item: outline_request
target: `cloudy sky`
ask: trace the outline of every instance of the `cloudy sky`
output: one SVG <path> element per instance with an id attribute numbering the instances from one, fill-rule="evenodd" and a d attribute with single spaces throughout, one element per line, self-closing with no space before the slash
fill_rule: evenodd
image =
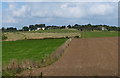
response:
<path id="1" fill-rule="evenodd" d="M 105 24 L 115 26 L 119 25 L 118 24 L 117 19 L 118 21 L 118 3 L 116 2 L 3 2 L 2 5 L 2 26 L 7 27 L 11 27 L 11 26 L 19 28 L 19 29 L 23 27 L 23 26 L 27 26 L 31 24 L 38 24 L 55 25 L 65 25 L 72 24 L 70 25 L 79 24 L 89 24 L 87 23 L 96 24 Z"/>

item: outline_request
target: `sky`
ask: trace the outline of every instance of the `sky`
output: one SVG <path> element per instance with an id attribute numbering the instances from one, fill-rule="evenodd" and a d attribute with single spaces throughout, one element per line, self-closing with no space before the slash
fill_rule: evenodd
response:
<path id="1" fill-rule="evenodd" d="M 89 24 L 87 23 L 94 24 L 104 24 L 114 26 L 118 26 L 118 2 L 2 2 L 2 26 L 5 27 L 15 27 L 19 29 L 23 27 L 23 26 L 27 26 L 37 24 L 55 25 L 61 25 L 59 26 L 65 25 L 84 24 Z"/>

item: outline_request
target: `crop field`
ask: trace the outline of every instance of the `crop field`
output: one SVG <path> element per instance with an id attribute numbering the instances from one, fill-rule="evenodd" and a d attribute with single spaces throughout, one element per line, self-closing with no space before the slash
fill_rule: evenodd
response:
<path id="1" fill-rule="evenodd" d="M 120 32 L 112 31 L 96 31 L 92 32 L 81 32 L 82 36 L 82 38 L 90 38 L 103 37 L 115 37 L 120 36 L 120 34 L 119 36 Z"/>
<path id="2" fill-rule="evenodd" d="M 3 65 L 6 64 L 7 64 L 12 60 L 14 59 L 20 61 L 27 59 L 32 60 L 40 60 L 48 56 L 54 51 L 68 39 L 45 39 L 43 40 L 25 40 L 9 41 L 3 41 L 3 43 L 2 50 L 3 48 L 2 55 Z"/>
<path id="3" fill-rule="evenodd" d="M 37 39 L 52 38 L 61 38 L 70 37 L 81 36 L 80 32 L 78 30 L 74 29 L 50 29 L 52 30 L 47 30 L 33 31 L 28 31 L 24 32 L 26 31 L 22 32 L 18 31 L 20 32 L 6 32 L 2 33 L 6 36 L 7 36 L 6 42 L 7 41 L 13 41 L 17 40 L 32 39 Z"/>
<path id="4" fill-rule="evenodd" d="M 80 32 L 75 29 L 48 29 L 50 30 L 45 30 L 33 31 L 29 31 L 32 32 L 37 33 L 35 32 L 42 33 L 78 33 Z"/>

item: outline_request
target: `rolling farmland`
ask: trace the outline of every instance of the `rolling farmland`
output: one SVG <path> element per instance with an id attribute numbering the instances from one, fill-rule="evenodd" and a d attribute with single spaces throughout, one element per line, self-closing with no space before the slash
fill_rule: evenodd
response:
<path id="1" fill-rule="evenodd" d="M 92 1 L 88 0 L 84 1 L 84 0 L 63 1 L 59 0 L 55 1 L 39 0 L 41 1 L 35 0 L 28 1 L 10 0 L 1 0 L 0 5 L 1 3 L 1 12 L 0 10 L 1 18 L 0 34 L 1 52 L 0 57 L 1 62 L 0 67 L 0 75 L 2 75 L 2 78 L 11 77 L 15 78 L 19 76 L 21 78 L 27 77 L 34 78 L 60 77 L 66 78 L 68 77 L 89 78 L 116 78 L 120 77 L 119 64 L 120 64 L 119 59 L 119 52 L 118 54 L 120 43 L 119 45 L 120 33 L 119 18 L 118 14 L 120 13 L 119 8 L 119 2 L 108 0 L 101 2 L 104 0 Z"/>
<path id="2" fill-rule="evenodd" d="M 55 30 L 53 34 L 53 30 L 51 30 L 49 34 L 48 31 L 42 32 L 32 32 L 34 31 L 28 32 L 21 32 L 7 33 L 8 37 L 8 40 L 4 41 L 3 42 L 3 47 L 2 45 L 3 51 L 3 65 L 7 65 L 13 60 L 17 60 L 17 62 L 20 62 L 25 60 L 38 61 L 50 56 L 55 50 L 67 40 L 66 37 L 67 36 L 80 36 L 80 34 L 82 34 L 81 38 L 75 39 L 72 40 L 68 46 L 64 51 L 65 51 L 61 58 L 57 61 L 49 66 L 48 66 L 44 68 L 39 67 L 33 68 L 29 72 L 29 70 L 22 71 L 21 73 L 15 73 L 19 75 L 29 76 L 30 74 L 39 76 L 41 72 L 43 72 L 43 76 L 86 76 L 95 76 L 93 75 L 101 76 L 112 75 L 112 76 L 117 74 L 116 69 L 117 71 L 117 58 L 118 44 L 117 40 L 118 32 L 108 32 L 103 31 L 87 32 L 81 32 L 81 33 L 75 30 L 74 31 L 76 32 L 72 32 L 64 30 L 60 32 L 59 30 L 59 32 Z M 41 39 L 43 38 L 58 38 L 58 39 Z M 64 39 L 60 39 L 59 40 L 59 36 L 61 38 L 61 35 L 63 37 L 64 35 Z M 10 74 L 8 73 L 4 75 L 16 75 L 14 74 Z M 39 73 L 35 73 L 32 71 L 35 71 Z M 20 39 L 23 38 L 23 40 Z M 90 71 L 92 70 L 93 72 Z"/>
<path id="3" fill-rule="evenodd" d="M 117 76 L 118 72 L 118 39 L 117 37 L 113 37 L 107 38 L 108 37 L 104 38 L 97 38 L 79 39 L 73 39 L 69 46 L 65 51 L 65 52 L 61 58 L 55 63 L 51 65 L 44 68 L 35 69 L 28 71 L 30 70 L 21 73 L 20 75 L 28 76 L 32 75 L 39 76 L 42 71 L 44 77 L 45 76 Z"/>

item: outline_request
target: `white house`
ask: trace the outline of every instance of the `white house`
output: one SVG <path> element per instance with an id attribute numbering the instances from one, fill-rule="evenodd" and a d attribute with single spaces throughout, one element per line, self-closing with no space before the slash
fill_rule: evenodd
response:
<path id="1" fill-rule="evenodd" d="M 31 30 L 34 31 L 45 30 L 45 27 L 41 27 L 43 28 L 39 27 L 35 30 Z M 30 28 L 29 31 L 31 31 Z"/>
<path id="2" fill-rule="evenodd" d="M 103 32 L 104 30 L 108 30 L 104 27 L 102 27 Z"/>
<path id="3" fill-rule="evenodd" d="M 45 30 L 45 27 L 40 28 L 42 27 L 38 27 L 36 30 L 36 31 L 41 30 Z"/>
<path id="4" fill-rule="evenodd" d="M 105 27 L 102 27 L 102 30 L 105 30 Z"/>
<path id="5" fill-rule="evenodd" d="M 45 30 L 45 27 L 42 27 L 42 30 Z"/>
<path id="6" fill-rule="evenodd" d="M 36 31 L 40 30 L 42 29 L 38 27 L 36 30 L 38 30 Z"/>

